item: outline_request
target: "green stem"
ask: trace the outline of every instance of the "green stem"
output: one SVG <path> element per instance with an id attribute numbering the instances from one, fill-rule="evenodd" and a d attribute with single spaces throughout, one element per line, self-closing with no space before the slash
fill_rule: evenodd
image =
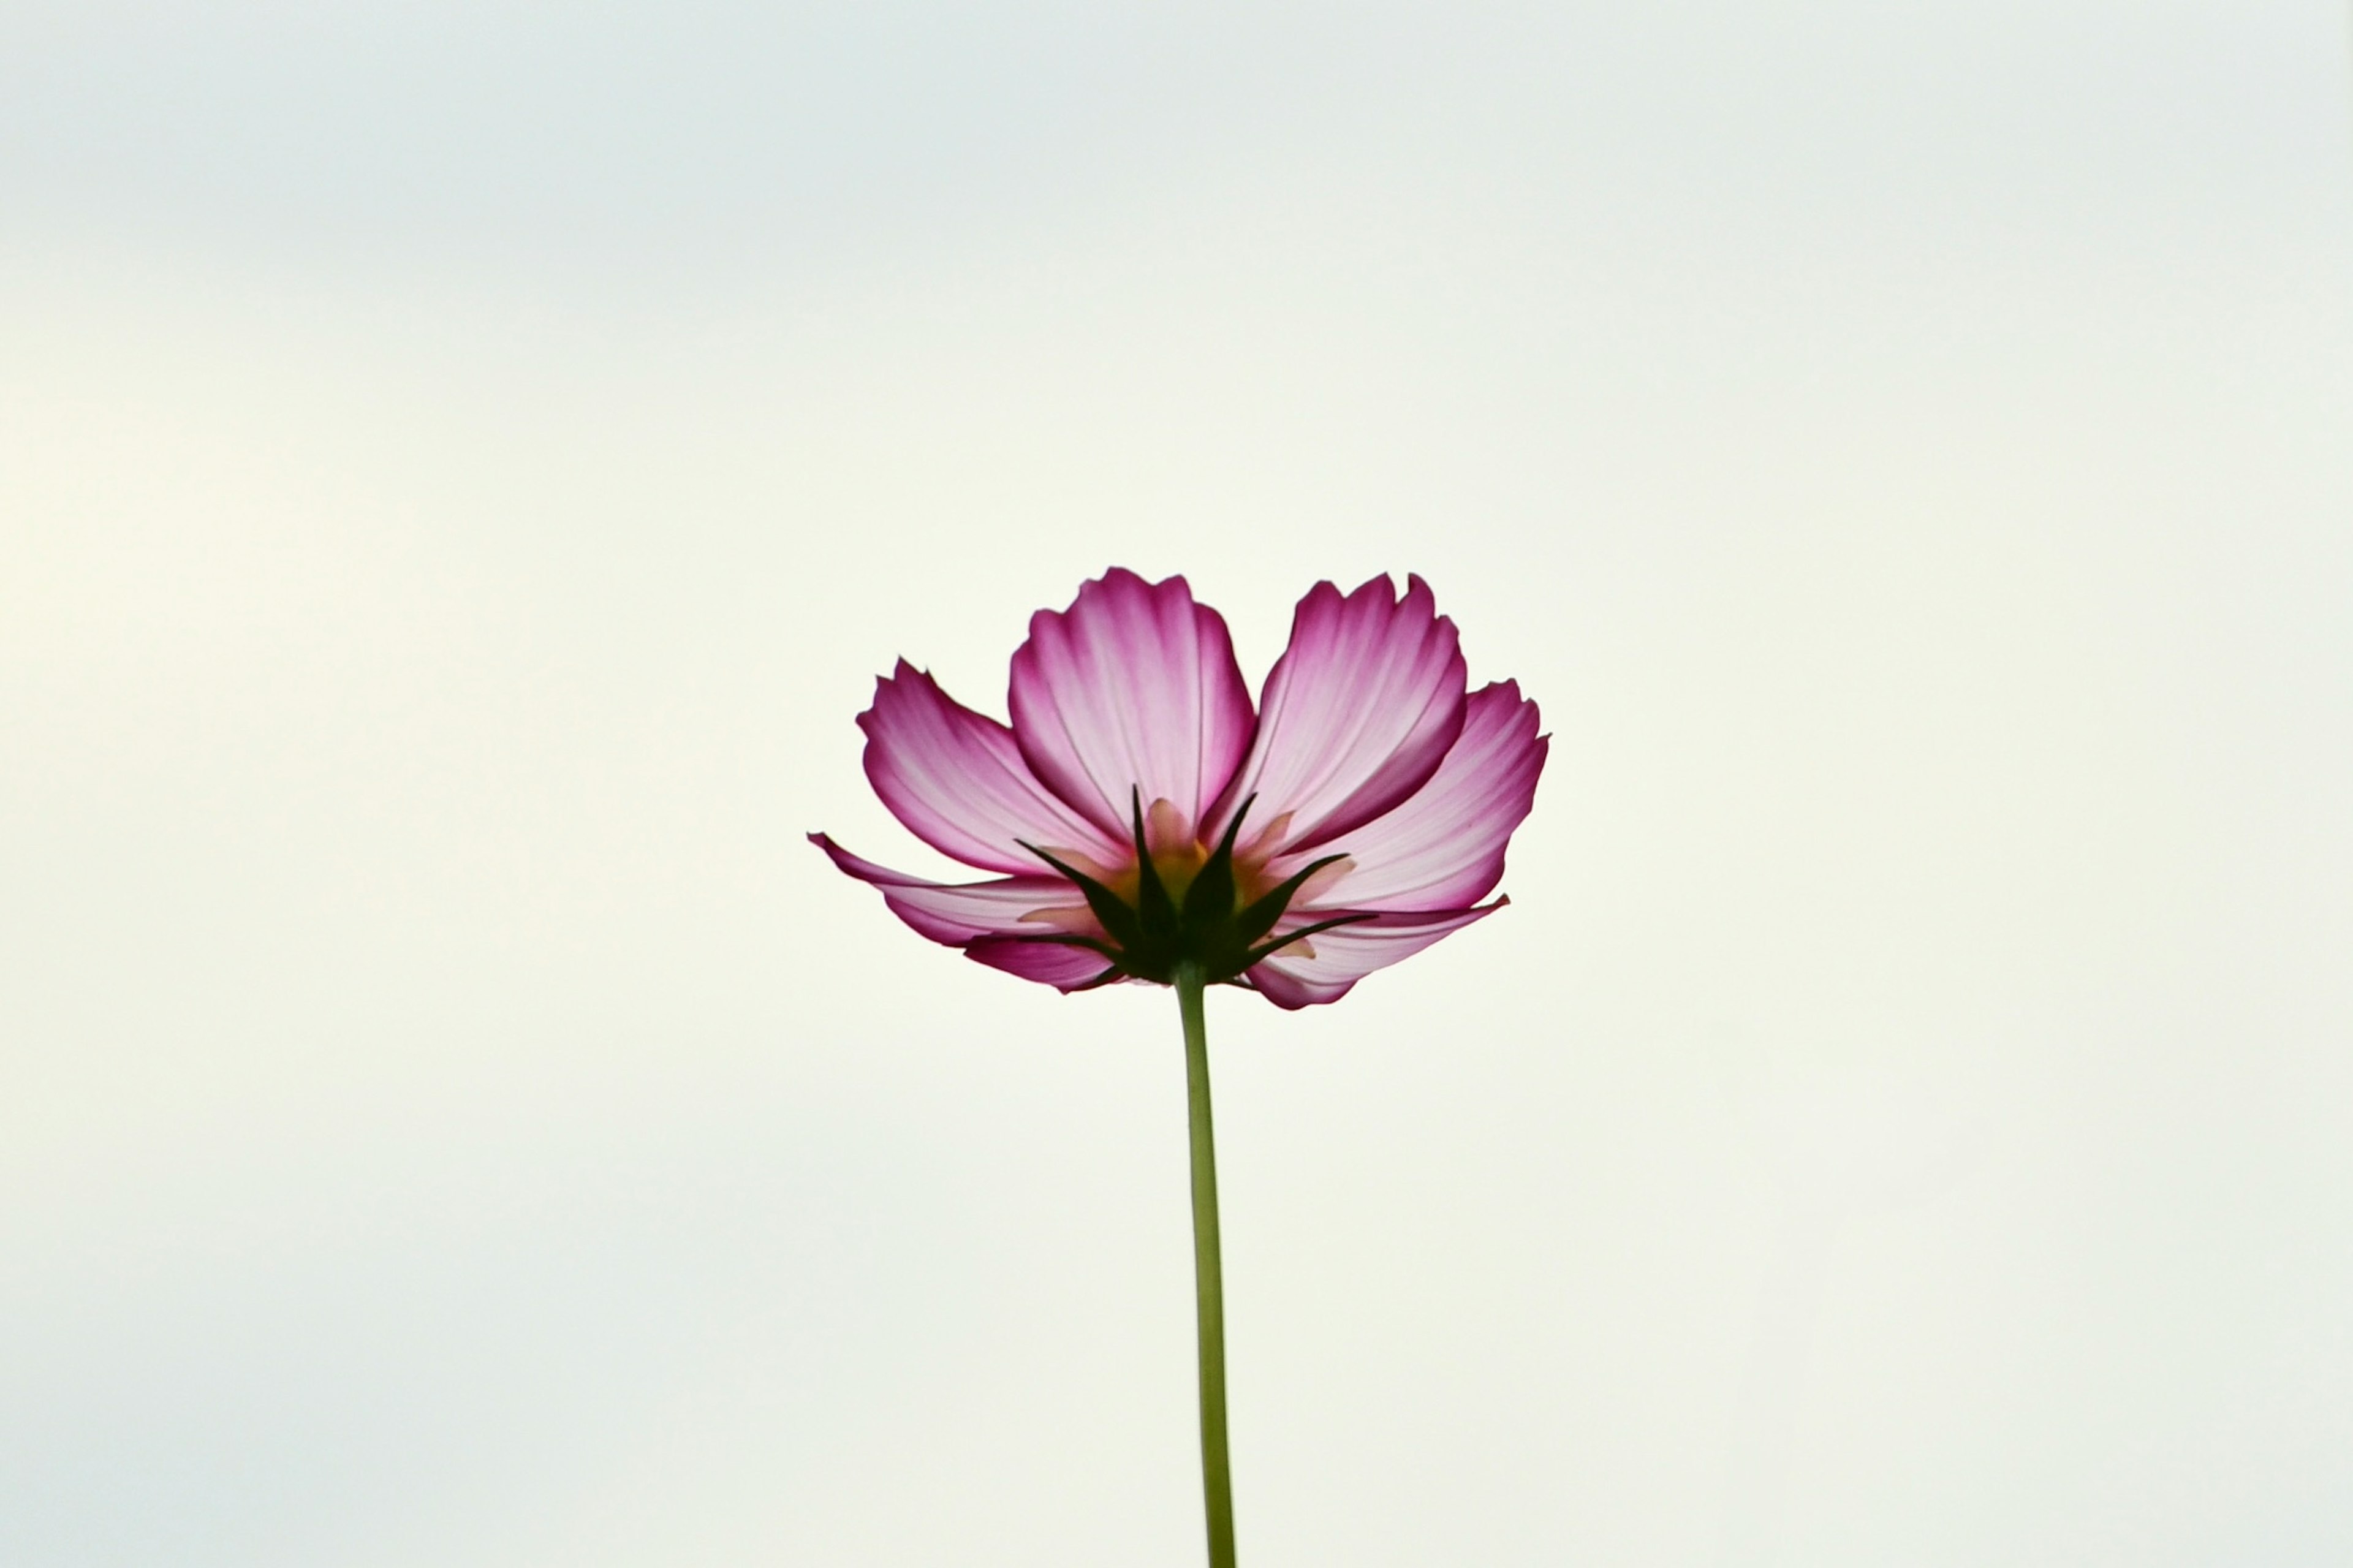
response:
<path id="1" fill-rule="evenodd" d="M 1195 1236 L 1200 1425 L 1209 1568 L 1233 1568 L 1236 1563 L 1226 1415 L 1222 1290 L 1218 1198 L 1204 1006 L 1204 974 L 1197 966 L 1180 963 L 1174 973 L 1185 1036 L 1190 1133 L 1191 1188 Z"/>

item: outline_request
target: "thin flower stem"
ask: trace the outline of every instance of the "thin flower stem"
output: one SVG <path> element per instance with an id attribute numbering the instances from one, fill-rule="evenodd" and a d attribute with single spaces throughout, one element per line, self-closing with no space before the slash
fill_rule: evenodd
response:
<path id="1" fill-rule="evenodd" d="M 1222 1289 L 1218 1198 L 1204 1005 L 1204 974 L 1196 965 L 1179 964 L 1174 973 L 1185 1036 L 1190 1133 L 1191 1188 L 1195 1238 L 1201 1447 L 1209 1568 L 1233 1568 L 1236 1563 L 1227 1431 Z"/>

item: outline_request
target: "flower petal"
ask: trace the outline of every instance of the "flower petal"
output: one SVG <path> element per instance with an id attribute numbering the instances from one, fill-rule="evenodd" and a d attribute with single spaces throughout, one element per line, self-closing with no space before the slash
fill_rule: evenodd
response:
<path id="1" fill-rule="evenodd" d="M 892 677 L 879 678 L 873 704 L 857 721 L 868 737 L 863 763 L 875 791 L 902 824 L 925 842 L 968 865 L 1018 874 L 1041 872 L 1039 860 L 1020 847 L 1019 841 L 1092 854 L 1117 853 L 1126 841 L 1124 832 L 1107 845 L 1100 832 L 1039 784 L 1019 754 L 1010 729 L 951 700 L 930 676 L 901 659 Z"/>
<path id="2" fill-rule="evenodd" d="M 1403 598 L 1396 599 L 1388 577 L 1376 578 L 1344 597 L 1329 582 L 1317 584 L 1297 605 L 1290 644 L 1267 678 L 1252 750 L 1219 805 L 1219 816 L 1254 793 L 1251 823 L 1269 825 L 1288 817 L 1282 841 L 1289 850 L 1318 846 L 1388 811 L 1429 781 L 1461 732 L 1465 700 L 1465 668 L 1452 621 L 1437 615 L 1429 585 L 1414 575 Z"/>
<path id="3" fill-rule="evenodd" d="M 1109 961 L 1093 951 L 1076 945 L 997 937 L 978 939 L 965 949 L 966 956 L 979 963 L 1011 973 L 1022 978 L 1050 984 L 1066 993 L 1092 986 L 1103 980 Z"/>
<path id="4" fill-rule="evenodd" d="M 1288 949 L 1261 962 L 1247 973 L 1251 984 L 1278 1005 L 1288 1010 L 1339 1000 L 1362 976 L 1407 958 L 1505 905 L 1509 900 L 1476 908 L 1432 911 L 1382 913 L 1368 921 L 1335 928 L 1306 939 L 1314 956 L 1303 956 Z M 1294 910 L 1285 924 L 1303 925 L 1331 917 L 1336 910 Z"/>
<path id="5" fill-rule="evenodd" d="M 962 946 L 986 936 L 1028 934 L 1076 928 L 1082 921 L 1092 930 L 1082 900 L 1071 884 L 1053 877 L 1014 878 L 967 885 L 943 884 L 906 875 L 855 857 L 818 832 L 808 837 L 844 873 L 879 888 L 892 911 L 922 935 L 946 945 Z M 1037 918 L 1045 910 L 1055 911 L 1049 919 Z"/>
<path id="6" fill-rule="evenodd" d="M 1032 773 L 1054 794 L 1122 844 L 1131 838 L 1131 795 L 1140 788 L 1145 806 L 1166 798 L 1191 829 L 1223 789 L 1250 742 L 1254 717 L 1224 623 L 1215 611 L 1195 603 L 1181 575 L 1153 585 L 1123 568 L 1084 584 L 1069 612 L 1039 612 L 1031 619 L 1029 637 L 1012 660 L 1010 702 L 1013 734 Z"/>
<path id="7" fill-rule="evenodd" d="M 1427 784 L 1393 810 L 1308 853 L 1345 853 L 1351 863 L 1345 874 L 1314 893 L 1316 902 L 1388 910 L 1458 910 L 1489 893 L 1502 878 L 1508 838 L 1528 813 L 1547 752 L 1547 740 L 1537 733 L 1539 714 L 1535 703 L 1522 698 L 1514 681 L 1490 684 L 1469 698 L 1461 733 Z M 1307 856 L 1286 854 L 1267 868 L 1271 879 L 1287 878 Z"/>

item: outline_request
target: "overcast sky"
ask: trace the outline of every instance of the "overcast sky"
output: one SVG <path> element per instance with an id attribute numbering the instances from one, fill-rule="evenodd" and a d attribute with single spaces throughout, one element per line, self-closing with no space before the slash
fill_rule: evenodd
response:
<path id="1" fill-rule="evenodd" d="M 802 840 L 815 827 L 887 864 L 937 868 L 866 791 L 854 718 L 902 654 L 994 713 L 1027 618 L 1112 564 L 1186 575 L 1228 618 L 1254 685 L 1312 583 L 1419 571 L 1460 625 L 1474 682 L 1512 676 L 1543 706 L 1553 760 L 1492 919 L 1307 1014 L 1213 995 L 1240 1542 L 1253 1564 L 2337 1564 L 2353 1535 L 2353 44 L 2341 5 L 1383 7 L 154 5 L 13 3 L 0 22 L 0 1560 L 31 1568 L 672 1568 L 672 1564 L 1186 1564 L 1200 1561 L 1181 1057 L 1172 997 L 1134 987 L 1065 1000 L 920 941 Z"/>

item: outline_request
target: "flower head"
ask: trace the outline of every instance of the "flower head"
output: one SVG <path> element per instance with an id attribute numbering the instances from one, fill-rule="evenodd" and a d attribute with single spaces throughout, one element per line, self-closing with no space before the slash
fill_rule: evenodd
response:
<path id="1" fill-rule="evenodd" d="M 918 838 L 998 879 L 957 886 L 906 876 L 850 855 L 820 833 L 810 837 L 845 873 L 873 885 L 908 926 L 982 963 L 1071 992 L 1122 979 L 1169 984 L 1179 968 L 1255 989 L 1287 1009 L 1339 999 L 1364 975 L 1418 952 L 1506 902 L 1477 903 L 1500 881 L 1507 840 L 1529 809 L 1546 752 L 1535 706 L 1508 680 L 1469 693 L 1455 629 L 1418 576 L 1400 598 L 1383 576 L 1346 595 L 1320 583 L 1297 605 L 1291 640 L 1252 705 L 1220 616 L 1194 601 L 1182 576 L 1154 584 L 1120 568 L 1083 585 L 1069 611 L 1038 613 L 1012 661 L 1009 728 L 957 703 L 902 659 L 861 718 L 867 774 L 883 802 Z"/>

